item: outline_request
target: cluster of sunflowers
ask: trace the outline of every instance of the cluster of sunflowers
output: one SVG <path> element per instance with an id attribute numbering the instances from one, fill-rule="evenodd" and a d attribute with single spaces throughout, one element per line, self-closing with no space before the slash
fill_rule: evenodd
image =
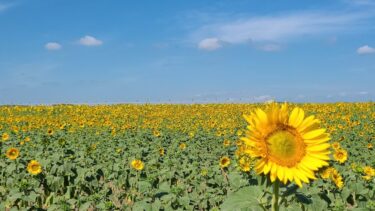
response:
<path id="1" fill-rule="evenodd" d="M 37 175 L 41 173 L 42 171 L 42 167 L 38 161 L 36 160 L 30 160 L 27 166 L 27 170 L 30 174 L 35 175 Z M 20 153 L 20 151 L 16 148 L 12 147 L 7 150 L 5 155 L 6 155 L 7 158 L 11 160 L 15 160 L 19 157 Z"/>
<path id="2" fill-rule="evenodd" d="M 343 186 L 344 185 L 342 176 L 339 174 L 338 170 L 332 167 L 328 167 L 323 170 L 322 171 L 320 175 L 322 179 L 328 179 L 332 180 L 337 187 L 337 188 L 341 189 Z"/>

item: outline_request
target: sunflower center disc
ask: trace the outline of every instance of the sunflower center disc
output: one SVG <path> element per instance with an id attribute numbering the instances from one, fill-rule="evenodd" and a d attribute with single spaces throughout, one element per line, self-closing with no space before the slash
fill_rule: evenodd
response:
<path id="1" fill-rule="evenodd" d="M 269 158 L 280 165 L 291 167 L 293 166 L 301 160 L 305 153 L 305 147 L 303 141 L 300 136 L 297 135 L 291 131 L 287 130 L 280 130 L 273 133 L 267 138 L 267 142 L 268 152 Z"/>
<path id="2" fill-rule="evenodd" d="M 37 171 L 38 170 L 38 166 L 37 165 L 33 165 L 32 168 L 33 171 Z"/>

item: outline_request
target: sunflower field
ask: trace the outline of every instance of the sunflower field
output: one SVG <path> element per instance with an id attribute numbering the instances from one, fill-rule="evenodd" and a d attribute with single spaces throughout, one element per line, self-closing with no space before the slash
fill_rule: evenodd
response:
<path id="1" fill-rule="evenodd" d="M 375 210 L 375 102 L 363 103 L 301 104 L 194 104 L 150 104 L 21 106 L 0 106 L 0 210 L 192 210 Z"/>

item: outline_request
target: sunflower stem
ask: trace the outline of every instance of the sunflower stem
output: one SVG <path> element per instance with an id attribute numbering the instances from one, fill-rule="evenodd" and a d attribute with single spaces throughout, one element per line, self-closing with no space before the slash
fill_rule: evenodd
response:
<path id="1" fill-rule="evenodd" d="M 280 183 L 278 179 L 277 178 L 273 185 L 273 189 L 272 206 L 272 211 L 279 211 L 279 187 Z"/>

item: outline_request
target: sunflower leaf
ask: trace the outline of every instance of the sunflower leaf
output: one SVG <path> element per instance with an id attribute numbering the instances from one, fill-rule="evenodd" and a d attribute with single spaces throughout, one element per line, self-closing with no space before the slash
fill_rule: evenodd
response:
<path id="1" fill-rule="evenodd" d="M 258 210 L 260 209 L 258 199 L 262 192 L 260 188 L 257 186 L 248 186 L 240 189 L 238 191 L 231 194 L 227 197 L 221 207 L 222 211 L 253 210 Z"/>

